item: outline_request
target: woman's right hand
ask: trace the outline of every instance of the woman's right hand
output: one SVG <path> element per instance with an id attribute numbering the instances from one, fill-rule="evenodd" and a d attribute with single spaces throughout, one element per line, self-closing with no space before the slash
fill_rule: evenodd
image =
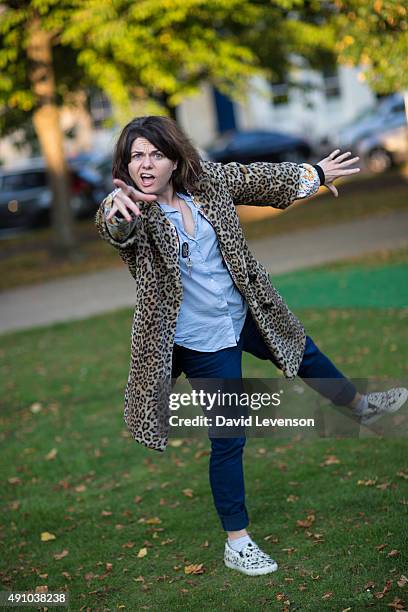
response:
<path id="1" fill-rule="evenodd" d="M 124 218 L 129 222 L 131 221 L 131 217 L 129 214 L 128 210 L 132 211 L 136 216 L 140 216 L 141 214 L 140 210 L 136 203 L 141 200 L 149 202 L 155 201 L 157 199 L 157 195 L 151 194 L 146 194 L 128 185 L 123 181 L 119 179 L 113 179 L 115 186 L 121 189 L 115 195 L 112 204 L 111 209 L 105 220 L 109 221 L 119 210 Z"/>

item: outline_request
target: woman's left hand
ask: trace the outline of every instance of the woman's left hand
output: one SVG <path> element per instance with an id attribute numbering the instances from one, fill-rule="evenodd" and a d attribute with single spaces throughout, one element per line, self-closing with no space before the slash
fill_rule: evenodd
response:
<path id="1" fill-rule="evenodd" d="M 359 156 L 349 159 L 351 152 L 341 153 L 340 149 L 336 149 L 325 158 L 318 162 L 318 164 L 322 169 L 325 175 L 325 181 L 324 185 L 332 192 L 335 197 L 338 197 L 338 192 L 333 183 L 335 179 L 357 173 L 360 171 L 360 167 L 349 169 L 347 168 L 359 160 Z"/>

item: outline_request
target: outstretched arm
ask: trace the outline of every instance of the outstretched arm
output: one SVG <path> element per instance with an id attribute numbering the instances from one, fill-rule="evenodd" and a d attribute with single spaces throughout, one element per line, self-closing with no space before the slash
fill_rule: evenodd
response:
<path id="1" fill-rule="evenodd" d="M 280 209 L 285 209 L 295 200 L 309 197 L 318 190 L 319 186 L 323 183 L 336 197 L 338 193 L 332 182 L 337 178 L 359 172 L 359 168 L 349 169 L 348 167 L 356 162 L 359 158 L 348 159 L 350 152 L 339 155 L 340 151 L 336 150 L 319 162 L 321 179 L 315 167 L 305 163 L 300 165 L 288 162 L 278 163 L 258 162 L 246 165 L 237 163 L 224 164 L 223 169 L 229 191 L 236 205 L 241 204 L 263 206 L 270 206 Z"/>

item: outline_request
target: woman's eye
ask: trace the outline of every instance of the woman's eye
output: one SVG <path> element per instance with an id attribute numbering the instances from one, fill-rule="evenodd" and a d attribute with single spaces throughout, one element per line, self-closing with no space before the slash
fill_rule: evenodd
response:
<path id="1" fill-rule="evenodd" d="M 160 153 L 156 153 L 155 157 L 156 156 L 157 158 L 161 158 L 164 156 Z"/>

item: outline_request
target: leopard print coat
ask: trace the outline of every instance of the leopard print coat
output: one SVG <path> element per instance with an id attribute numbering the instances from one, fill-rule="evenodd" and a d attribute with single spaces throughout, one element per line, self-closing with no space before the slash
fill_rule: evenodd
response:
<path id="1" fill-rule="evenodd" d="M 96 224 L 101 237 L 116 248 L 136 282 L 136 303 L 133 317 L 130 367 L 124 398 L 124 419 L 134 439 L 145 446 L 158 451 L 165 451 L 168 440 L 168 396 L 171 391 L 172 356 L 176 323 L 183 293 L 179 263 L 179 247 L 177 233 L 157 202 L 139 202 L 141 213 L 129 237 L 121 243 L 113 239 L 106 227 L 104 215 L 104 199 L 96 215 Z M 202 171 L 191 194 L 195 204 L 212 225 L 217 235 L 222 255 L 236 286 L 246 300 L 255 322 L 286 378 L 295 378 L 303 356 L 306 338 L 304 327 L 289 309 L 281 296 L 271 283 L 266 269 L 250 252 L 242 230 L 236 208 L 238 204 L 268 206 L 280 209 L 286 209 L 297 196 L 301 166 L 287 162 L 276 164 L 261 162 L 246 165 L 235 163 L 224 164 L 202 160 Z"/>

